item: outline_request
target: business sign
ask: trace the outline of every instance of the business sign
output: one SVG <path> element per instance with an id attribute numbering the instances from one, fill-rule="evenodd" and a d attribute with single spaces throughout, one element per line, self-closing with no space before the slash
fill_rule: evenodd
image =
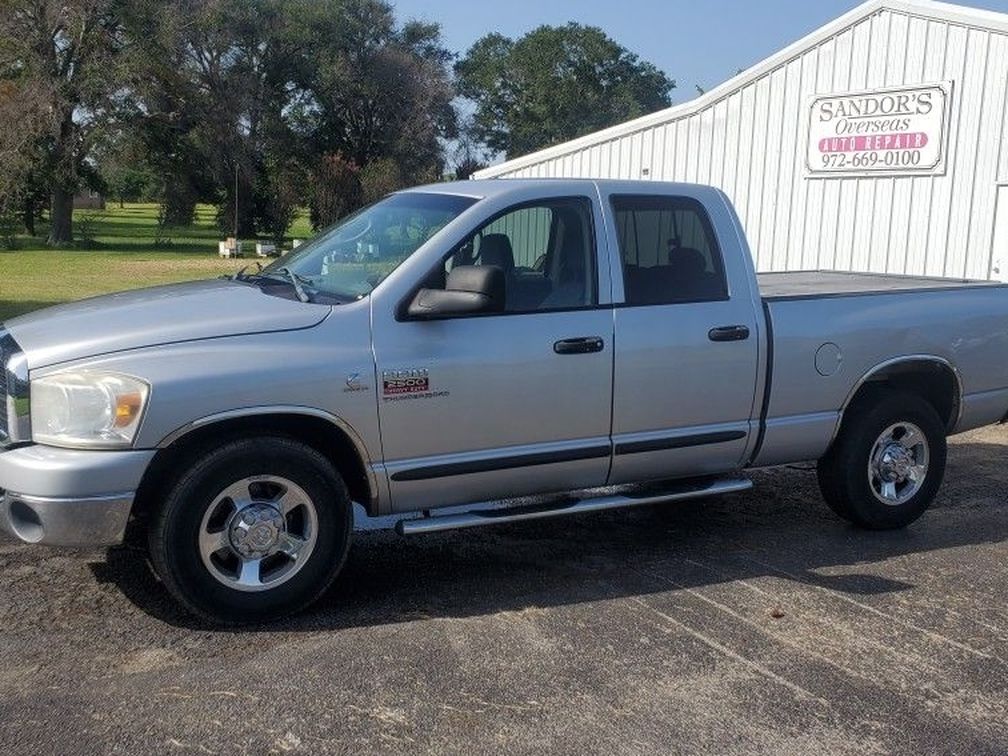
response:
<path id="1" fill-rule="evenodd" d="M 891 175 L 937 174 L 944 171 L 946 117 L 950 88 L 947 83 L 814 97 L 811 104 L 806 160 L 809 176 L 884 174 Z"/>

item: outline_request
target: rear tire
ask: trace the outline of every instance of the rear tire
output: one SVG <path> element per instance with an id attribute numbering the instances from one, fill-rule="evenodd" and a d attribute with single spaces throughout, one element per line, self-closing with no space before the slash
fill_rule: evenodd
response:
<path id="1" fill-rule="evenodd" d="M 820 489 L 826 502 L 837 515 L 863 528 L 877 530 L 902 528 L 919 518 L 930 505 L 937 493 L 943 479 L 947 450 L 944 426 L 935 408 L 917 395 L 885 388 L 873 388 L 857 398 L 847 410 L 839 435 L 830 450 L 818 463 L 817 472 Z"/>
<path id="2" fill-rule="evenodd" d="M 353 514 L 347 489 L 331 463 L 314 449 L 287 438 L 270 437 L 233 441 L 205 455 L 177 478 L 148 530 L 148 545 L 154 569 L 172 596 L 196 615 L 219 624 L 244 624 L 273 620 L 298 611 L 315 601 L 335 579 L 347 556 L 353 525 Z"/>

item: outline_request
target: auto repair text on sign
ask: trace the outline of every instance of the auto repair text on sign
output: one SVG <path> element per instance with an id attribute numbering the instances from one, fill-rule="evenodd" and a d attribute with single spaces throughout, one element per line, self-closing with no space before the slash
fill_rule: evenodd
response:
<path id="1" fill-rule="evenodd" d="M 937 174 L 943 169 L 945 120 L 948 98 L 948 85 L 935 84 L 919 86 L 821 96 L 812 100 L 807 149 L 807 165 L 810 175 L 919 174 Z"/>

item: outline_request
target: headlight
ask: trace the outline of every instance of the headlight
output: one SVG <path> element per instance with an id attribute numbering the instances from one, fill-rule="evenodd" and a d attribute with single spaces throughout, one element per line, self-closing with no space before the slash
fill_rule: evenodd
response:
<path id="1" fill-rule="evenodd" d="M 60 373 L 32 380 L 30 384 L 32 433 L 34 442 L 66 447 L 107 448 L 121 448 L 131 446 L 138 430 L 149 393 L 149 385 L 139 379 L 119 374 L 83 371 Z"/>

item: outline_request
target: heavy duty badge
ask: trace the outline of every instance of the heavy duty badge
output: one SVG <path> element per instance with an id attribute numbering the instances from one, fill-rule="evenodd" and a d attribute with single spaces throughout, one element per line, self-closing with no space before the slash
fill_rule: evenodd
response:
<path id="1" fill-rule="evenodd" d="M 410 369 L 408 370 L 387 370 L 382 372 L 383 390 L 383 396 L 392 396 L 408 394 L 422 394 L 430 391 L 430 383 L 427 369 Z"/>

